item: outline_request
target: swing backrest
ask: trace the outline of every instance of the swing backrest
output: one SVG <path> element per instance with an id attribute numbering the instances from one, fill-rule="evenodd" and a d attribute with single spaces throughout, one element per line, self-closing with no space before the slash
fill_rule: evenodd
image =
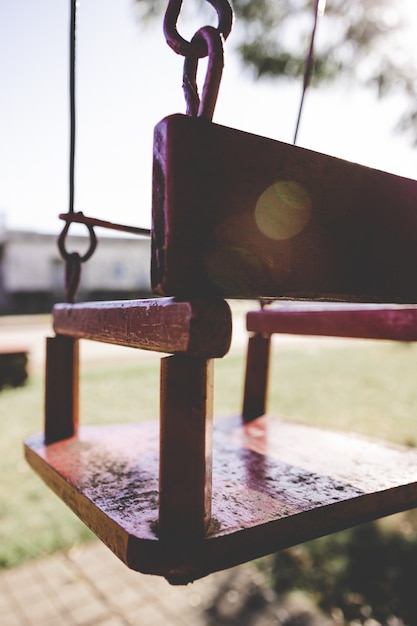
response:
<path id="1" fill-rule="evenodd" d="M 200 118 L 175 115 L 162 120 L 156 127 L 154 143 L 152 285 L 157 294 L 185 297 L 213 294 L 228 298 L 280 297 L 284 298 L 376 302 L 417 303 L 417 282 L 414 277 L 417 266 L 417 182 L 283 143 L 217 125 Z"/>

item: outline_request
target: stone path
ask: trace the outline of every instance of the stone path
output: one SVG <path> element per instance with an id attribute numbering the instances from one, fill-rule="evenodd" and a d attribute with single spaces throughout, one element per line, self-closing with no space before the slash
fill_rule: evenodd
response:
<path id="1" fill-rule="evenodd" d="M 88 544 L 8 570 L 0 571 L 0 626 L 250 626 L 337 626 L 317 613 L 305 602 L 281 603 L 266 585 L 262 575 L 251 563 L 211 575 L 184 587 L 171 586 L 163 578 L 143 575 L 128 569 L 99 541 Z"/>

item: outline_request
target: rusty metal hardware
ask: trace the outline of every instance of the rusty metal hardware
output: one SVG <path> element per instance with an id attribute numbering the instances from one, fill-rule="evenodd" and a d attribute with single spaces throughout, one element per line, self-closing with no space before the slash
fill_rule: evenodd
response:
<path id="1" fill-rule="evenodd" d="M 222 35 L 213 27 L 207 26 L 200 29 L 192 38 L 192 42 L 197 41 L 203 41 L 208 51 L 209 61 L 201 98 L 199 96 L 196 78 L 199 58 L 186 56 L 184 64 L 183 81 L 183 87 L 187 108 L 187 115 L 202 117 L 211 120 L 213 116 L 218 94 L 224 63 Z"/>
<path id="2" fill-rule="evenodd" d="M 182 0 L 169 0 L 164 20 L 164 32 L 168 45 L 177 53 L 185 57 L 183 76 L 183 87 L 186 103 L 186 111 L 188 115 L 212 119 L 217 99 L 224 64 L 223 43 L 230 33 L 233 20 L 233 13 L 228 0 L 207 0 L 216 10 L 218 17 L 218 27 L 204 26 L 197 31 L 189 42 L 179 35 L 177 28 L 177 22 L 182 4 Z M 196 77 L 199 59 L 208 56 L 209 60 L 201 98 L 199 96 Z"/>
<path id="3" fill-rule="evenodd" d="M 177 23 L 183 0 L 169 0 L 167 9 L 164 18 L 163 29 L 166 40 L 168 44 L 176 53 L 186 57 L 194 57 L 201 58 L 207 56 L 208 51 L 203 41 L 199 38 L 190 42 L 184 39 L 178 32 L 177 27 Z M 232 8 L 227 0 L 206 0 L 213 6 L 217 13 L 218 17 L 218 25 L 216 29 L 226 40 L 231 31 L 233 18 Z"/>
<path id="4" fill-rule="evenodd" d="M 68 233 L 71 222 L 76 220 L 69 219 L 65 225 L 58 239 L 58 247 L 61 254 L 62 258 L 66 261 L 72 253 L 68 253 L 66 249 L 65 244 L 66 237 Z M 81 262 L 87 261 L 93 254 L 95 250 L 97 245 L 97 241 L 96 236 L 94 230 L 90 224 L 84 222 L 89 232 L 90 238 L 90 244 L 88 249 L 86 253 L 80 257 Z"/>
<path id="5" fill-rule="evenodd" d="M 66 275 L 65 284 L 66 298 L 67 302 L 72 303 L 74 302 L 76 293 L 79 285 L 81 274 L 81 265 L 89 259 L 93 254 L 97 246 L 97 239 L 93 228 L 90 224 L 86 224 L 90 238 L 90 243 L 86 252 L 82 256 L 77 252 L 68 252 L 66 248 L 66 238 L 70 227 L 71 221 L 67 221 L 57 241 L 59 250 L 62 257 L 66 264 Z"/>
<path id="6" fill-rule="evenodd" d="M 149 237 L 151 232 L 149 228 L 138 227 L 115 223 L 108 221 L 86 216 L 81 212 L 74 212 L 70 213 L 59 214 L 59 218 L 69 223 L 81 223 L 87 226 L 94 226 L 127 233 Z"/>

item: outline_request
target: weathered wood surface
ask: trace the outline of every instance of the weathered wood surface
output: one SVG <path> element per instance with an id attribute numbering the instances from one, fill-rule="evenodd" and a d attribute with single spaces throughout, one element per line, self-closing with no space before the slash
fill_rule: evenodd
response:
<path id="1" fill-rule="evenodd" d="M 56 304 L 53 310 L 53 328 L 57 334 L 78 338 L 88 339 L 167 353 L 174 353 L 215 358 L 224 356 L 230 347 L 232 326 L 230 309 L 225 301 L 217 299 L 195 299 L 191 301 L 182 301 L 171 298 L 157 298 L 145 300 L 95 302 L 75 304 Z"/>
<path id="2" fill-rule="evenodd" d="M 304 335 L 313 335 L 409 341 L 417 341 L 417 307 L 392 306 L 368 306 L 360 307 L 326 304 L 328 305 L 306 304 L 281 305 L 275 308 L 250 311 L 247 315 L 247 329 L 254 332 L 267 334 L 282 333 Z"/>
<path id="3" fill-rule="evenodd" d="M 51 443 L 75 435 L 77 431 L 79 422 L 79 343 L 77 339 L 63 336 L 47 337 L 46 344 L 45 406 L 45 443 Z"/>
<path id="4" fill-rule="evenodd" d="M 269 379 L 269 372 L 270 350 L 271 343 L 270 336 L 265 336 L 260 333 L 257 333 L 249 338 L 246 359 L 246 365 L 243 404 L 242 417 L 245 422 L 261 416 L 265 414 Z"/>
<path id="5" fill-rule="evenodd" d="M 417 302 L 417 282 L 414 277 L 417 264 L 417 182 L 283 143 L 213 124 L 200 118 L 176 115 L 163 119 L 155 129 L 154 150 L 153 199 L 152 285 L 162 295 L 220 294 L 224 297 L 255 297 L 262 296 L 392 302 Z"/>
<path id="6" fill-rule="evenodd" d="M 197 357 L 192 358 L 180 355 L 175 355 L 161 360 L 160 462 L 159 485 L 160 492 L 159 509 L 159 531 L 161 537 L 185 537 L 188 542 L 193 537 L 204 538 L 211 517 L 212 465 L 213 391 L 213 362 Z"/>
<path id="7" fill-rule="evenodd" d="M 76 437 L 45 446 L 41 435 L 28 438 L 25 446 L 27 460 L 46 482 L 115 553 L 123 561 L 138 571 L 163 575 L 175 583 L 183 583 L 303 541 L 386 515 L 417 506 L 417 450 L 377 442 L 349 434 L 331 432 L 302 425 L 263 417 L 242 426 L 239 416 L 234 418 L 219 418 L 214 421 L 213 490 L 211 523 L 204 539 L 190 538 L 188 543 L 174 533 L 160 538 L 158 528 L 158 467 L 159 431 L 157 422 L 113 427 L 82 427 Z"/>

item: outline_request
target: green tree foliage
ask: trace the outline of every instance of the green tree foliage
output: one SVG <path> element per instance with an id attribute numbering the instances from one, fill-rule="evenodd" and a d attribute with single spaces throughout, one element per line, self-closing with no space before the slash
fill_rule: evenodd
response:
<path id="1" fill-rule="evenodd" d="M 410 29 L 409 18 L 404 12 L 407 3 L 396 0 L 322 0 L 320 4 L 321 12 L 315 42 L 313 85 L 349 79 L 356 84 L 373 88 L 378 96 L 402 96 L 403 108 L 399 115 L 399 129 L 412 131 L 413 140 L 417 143 L 417 68 L 412 61 L 413 34 Z M 235 16 L 234 39 L 236 50 L 245 66 L 251 68 L 255 78 L 272 77 L 284 79 L 301 79 L 305 70 L 305 61 L 309 48 L 314 16 L 315 0 L 233 0 L 232 4 Z M 142 20 L 157 17 L 161 19 L 169 0 L 136 0 Z M 215 13 L 205 0 L 185 1 L 182 11 L 195 14 L 200 10 L 203 25 L 207 16 Z"/>

